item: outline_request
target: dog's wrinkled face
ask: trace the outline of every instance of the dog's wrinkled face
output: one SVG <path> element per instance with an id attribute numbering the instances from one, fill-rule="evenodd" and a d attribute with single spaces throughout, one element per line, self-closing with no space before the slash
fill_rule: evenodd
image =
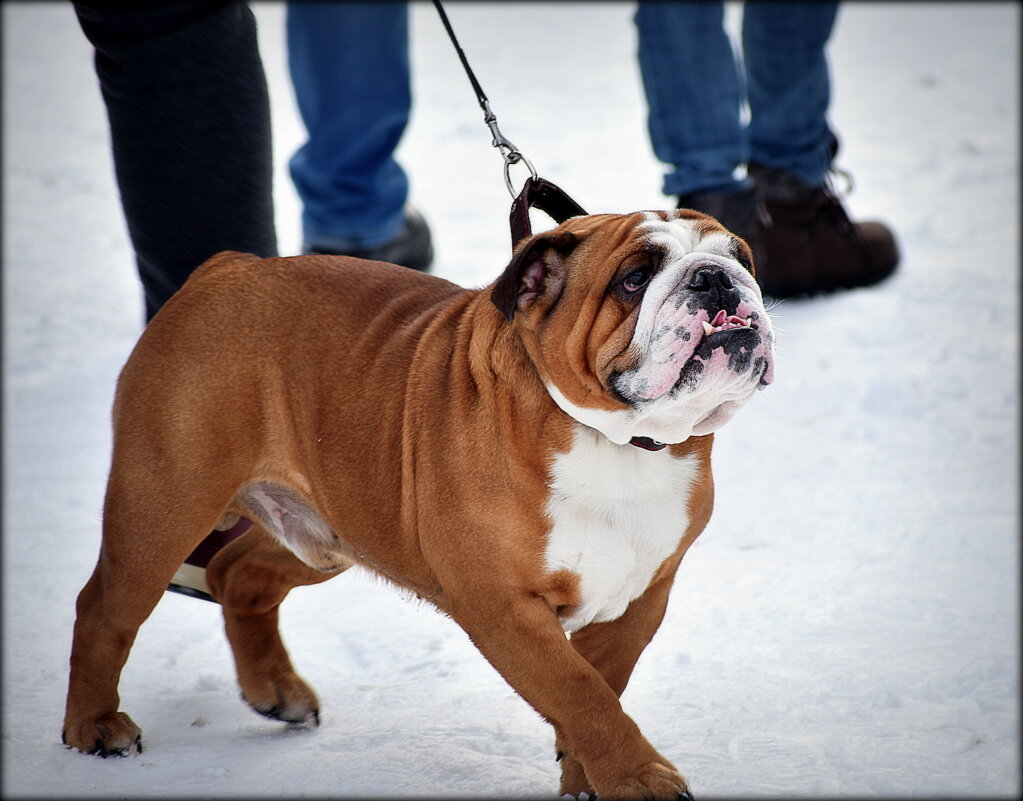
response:
<path id="1" fill-rule="evenodd" d="M 574 418 L 621 445 L 638 436 L 672 444 L 717 430 L 754 392 L 772 382 L 774 334 L 753 274 L 750 248 L 713 219 L 691 210 L 577 217 L 524 243 L 491 293 L 496 306 L 518 327 L 525 345 L 557 404 Z"/>

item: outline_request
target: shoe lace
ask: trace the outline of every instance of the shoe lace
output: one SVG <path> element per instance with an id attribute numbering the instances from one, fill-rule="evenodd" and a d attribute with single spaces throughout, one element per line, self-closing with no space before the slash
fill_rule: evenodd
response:
<path id="1" fill-rule="evenodd" d="M 844 198 L 850 196 L 854 190 L 854 182 L 851 173 L 844 169 L 831 165 L 825 176 L 825 184 L 829 185 L 836 197 Z M 834 182 L 831 176 L 837 176 L 842 178 L 845 182 L 845 189 L 840 193 L 834 191 Z"/>
<path id="2" fill-rule="evenodd" d="M 814 236 L 822 229 L 836 224 L 842 232 L 854 238 L 858 238 L 856 230 L 843 205 L 842 200 L 850 195 L 855 187 L 851 174 L 846 170 L 832 166 L 828 171 L 822 184 L 818 198 L 818 210 L 809 228 L 810 235 Z M 844 191 L 840 193 L 836 191 L 833 176 L 841 177 L 845 183 Z"/>

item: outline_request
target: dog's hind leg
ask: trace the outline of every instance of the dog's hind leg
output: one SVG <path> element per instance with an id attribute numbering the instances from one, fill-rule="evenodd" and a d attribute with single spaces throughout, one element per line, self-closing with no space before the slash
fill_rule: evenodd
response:
<path id="1" fill-rule="evenodd" d="M 139 628 L 161 598 L 177 567 L 219 520 L 231 492 L 220 499 L 209 485 L 202 494 L 189 494 L 187 482 L 177 483 L 156 463 L 130 471 L 120 469 L 116 460 L 107 488 L 100 555 L 92 575 L 78 596 L 63 739 L 68 746 L 103 756 L 124 754 L 141 748 L 140 730 L 130 718 L 119 710 L 118 680 Z"/>
<path id="2" fill-rule="evenodd" d="M 220 551 L 211 561 L 207 569 L 207 579 L 213 598 L 222 604 L 226 631 L 234 656 L 238 680 L 244 700 L 260 714 L 287 722 L 318 724 L 319 704 L 316 694 L 295 672 L 280 636 L 278 625 L 278 607 L 292 587 L 319 583 L 336 575 L 346 567 L 327 572 L 312 568 L 301 562 L 257 521 L 252 530 Z"/>

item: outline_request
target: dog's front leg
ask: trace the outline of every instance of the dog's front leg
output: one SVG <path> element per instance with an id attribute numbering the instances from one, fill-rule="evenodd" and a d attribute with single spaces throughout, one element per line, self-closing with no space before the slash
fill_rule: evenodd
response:
<path id="1" fill-rule="evenodd" d="M 531 592 L 489 587 L 465 602 L 452 604 L 449 610 L 488 660 L 526 701 L 556 728 L 562 742 L 582 767 L 589 784 L 599 797 L 613 799 L 675 799 L 687 790 L 686 780 L 645 739 L 634 722 L 623 711 L 616 692 L 586 658 L 568 641 L 555 613 L 543 598 Z"/>
<path id="2" fill-rule="evenodd" d="M 650 641 L 662 621 L 678 562 L 677 559 L 663 577 L 656 581 L 638 598 L 633 601 L 622 616 L 611 621 L 590 624 L 572 635 L 570 643 L 601 675 L 616 695 L 620 697 L 643 650 Z M 562 770 L 561 793 L 576 796 L 584 792 L 592 795 L 594 791 L 580 762 L 576 758 L 567 739 L 559 730 L 556 743 L 556 747 Z"/>

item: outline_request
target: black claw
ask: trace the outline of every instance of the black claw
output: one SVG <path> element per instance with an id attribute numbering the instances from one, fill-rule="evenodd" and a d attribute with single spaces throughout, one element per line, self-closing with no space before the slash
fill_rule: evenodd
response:
<path id="1" fill-rule="evenodd" d="M 138 735 L 135 740 L 135 746 L 139 755 L 141 755 L 143 751 L 141 736 L 142 735 Z"/>
<path id="2" fill-rule="evenodd" d="M 311 721 L 315 727 L 320 727 L 320 718 L 318 709 L 314 710 L 307 716 L 300 718 L 289 718 L 284 716 L 282 708 L 278 705 L 265 709 L 261 709 L 257 707 L 252 707 L 256 712 L 265 717 L 282 722 L 294 725 L 308 725 Z"/>
<path id="3" fill-rule="evenodd" d="M 280 715 L 280 710 L 279 706 L 275 706 L 268 708 L 262 709 L 254 706 L 253 709 L 261 715 L 270 719 L 281 720 Z"/>
<path id="4" fill-rule="evenodd" d="M 688 788 L 682 792 L 677 795 L 677 801 L 694 801 L 694 797 Z"/>
<path id="5" fill-rule="evenodd" d="M 104 759 L 110 757 L 121 757 L 125 756 L 125 751 L 118 749 L 110 749 L 106 748 L 101 739 L 97 739 L 94 744 L 94 748 L 90 753 L 97 755 Z"/>
<path id="6" fill-rule="evenodd" d="M 556 757 L 556 762 L 560 762 L 563 758 L 565 756 L 565 752 L 563 751 L 558 751 Z"/>
<path id="7" fill-rule="evenodd" d="M 119 756 L 120 752 L 115 749 L 109 749 L 104 746 L 100 741 L 97 741 L 97 746 L 99 749 L 98 753 L 103 759 L 113 756 Z"/>

